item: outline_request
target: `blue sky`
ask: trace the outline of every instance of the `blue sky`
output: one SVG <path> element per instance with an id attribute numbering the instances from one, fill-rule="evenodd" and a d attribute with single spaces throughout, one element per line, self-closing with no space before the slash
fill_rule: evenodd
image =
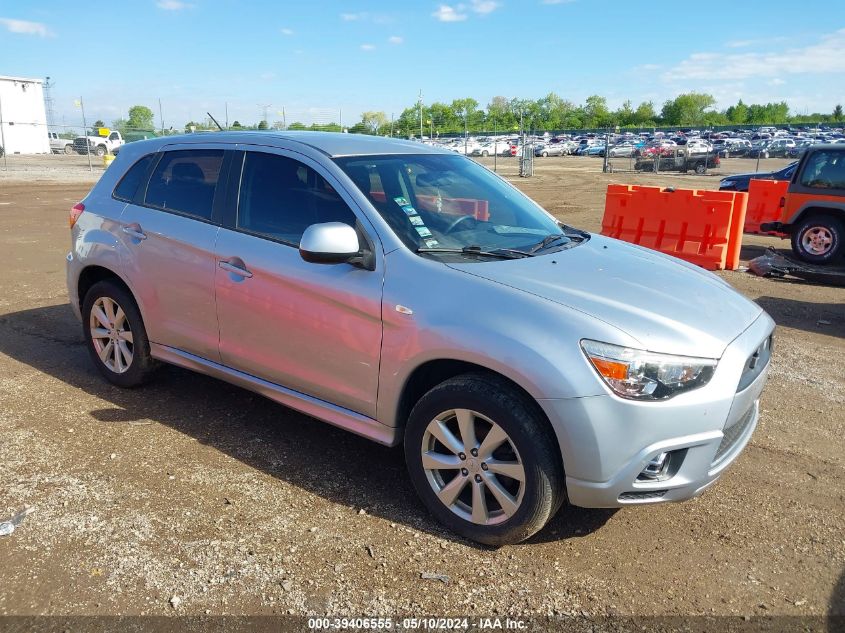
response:
<path id="1" fill-rule="evenodd" d="M 53 78 L 57 122 L 76 123 L 80 118 L 73 99 L 84 96 L 87 118 L 116 119 L 138 102 L 157 110 L 160 97 L 167 127 L 203 118 L 207 109 L 220 119 L 228 102 L 229 121 L 257 122 L 266 104 L 271 122 L 284 107 L 288 120 L 339 120 L 351 126 L 364 110 L 382 110 L 389 116 L 416 102 L 420 89 L 426 102 L 472 96 L 484 105 L 494 96 L 537 98 L 551 91 L 579 104 L 589 94 L 602 94 L 613 108 L 625 101 L 653 100 L 657 108 L 677 93 L 693 90 L 712 93 L 722 108 L 741 98 L 747 103 L 786 99 L 793 112 L 831 111 L 836 103 L 845 103 L 845 14 L 840 0 L 769 1 L 635 2 L 616 0 L 514 0 L 408 1 L 332 0 L 313 2 L 210 0 L 138 0 L 130 2 L 85 2 L 0 0 L 0 74 Z"/>

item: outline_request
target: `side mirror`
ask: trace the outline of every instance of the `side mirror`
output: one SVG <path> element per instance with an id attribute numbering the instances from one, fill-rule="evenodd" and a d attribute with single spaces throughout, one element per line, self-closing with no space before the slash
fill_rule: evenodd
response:
<path id="1" fill-rule="evenodd" d="M 312 263 L 333 264 L 349 262 L 356 258 L 360 259 L 362 255 L 357 233 L 353 227 L 341 222 L 318 223 L 307 227 L 302 236 L 299 247 L 299 251 L 303 260 Z"/>

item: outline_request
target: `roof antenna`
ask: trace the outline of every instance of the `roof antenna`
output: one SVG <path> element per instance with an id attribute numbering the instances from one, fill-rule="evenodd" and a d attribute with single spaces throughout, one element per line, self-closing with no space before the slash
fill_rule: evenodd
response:
<path id="1" fill-rule="evenodd" d="M 215 123 L 220 131 L 224 131 L 224 129 L 219 123 L 210 113 L 211 112 L 207 112 L 207 114 L 211 120 Z"/>

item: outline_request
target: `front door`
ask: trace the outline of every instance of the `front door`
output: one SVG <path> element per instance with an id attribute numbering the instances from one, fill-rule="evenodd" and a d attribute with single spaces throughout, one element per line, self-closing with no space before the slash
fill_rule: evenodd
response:
<path id="1" fill-rule="evenodd" d="M 244 151 L 242 164 L 233 162 L 233 187 L 240 183 L 239 196 L 229 196 L 234 208 L 217 240 L 216 296 L 220 335 L 220 353 L 223 364 L 274 383 L 375 418 L 382 331 L 381 313 L 383 258 L 377 253 L 375 270 L 368 270 L 345 263 L 328 265 L 304 262 L 297 249 L 306 226 L 322 222 L 344 222 L 359 228 L 359 235 L 365 235 L 361 220 L 353 212 L 337 182 L 309 160 L 279 151 Z"/>

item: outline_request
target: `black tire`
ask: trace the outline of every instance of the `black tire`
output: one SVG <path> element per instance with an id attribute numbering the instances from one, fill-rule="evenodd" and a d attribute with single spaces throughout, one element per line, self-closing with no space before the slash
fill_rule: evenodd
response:
<path id="1" fill-rule="evenodd" d="M 535 403 L 512 387 L 508 382 L 492 374 L 473 373 L 457 376 L 434 387 L 417 402 L 408 419 L 404 442 L 406 460 L 411 480 L 419 496 L 434 516 L 449 529 L 471 540 L 493 546 L 518 543 L 538 532 L 559 509 L 565 498 L 565 481 L 559 446 L 553 432 Z M 422 448 L 427 427 L 436 416 L 452 409 L 469 409 L 489 418 L 504 430 L 522 462 L 525 478 L 521 501 L 513 515 L 497 524 L 478 524 L 459 516 L 441 502 L 428 480 L 422 461 Z"/>
<path id="2" fill-rule="evenodd" d="M 74 153 L 73 146 L 72 144 L 66 144 L 64 148 L 64 152 L 67 156 Z"/>
<path id="3" fill-rule="evenodd" d="M 545 151 L 541 153 L 542 157 L 548 157 L 548 152 L 545 152 Z"/>
<path id="4" fill-rule="evenodd" d="M 482 150 L 481 155 L 483 157 L 487 157 L 489 154 L 490 153 L 486 150 Z"/>
<path id="5" fill-rule="evenodd" d="M 829 215 L 812 215 L 803 219 L 794 227 L 791 237 L 792 250 L 800 260 L 813 264 L 825 264 L 835 261 L 845 253 L 845 223 L 842 218 Z M 831 239 L 830 248 L 826 252 L 819 254 L 812 251 L 805 247 L 805 235 L 808 240 L 809 234 L 820 229 L 827 232 Z"/>
<path id="6" fill-rule="evenodd" d="M 96 147 L 95 153 L 97 157 L 101 157 L 106 155 L 108 152 L 105 146 L 100 145 Z"/>
<path id="7" fill-rule="evenodd" d="M 703 175 L 706 171 L 706 167 L 704 163 L 699 162 L 695 165 L 694 170 L 697 175 Z"/>
<path id="8" fill-rule="evenodd" d="M 82 302 L 82 310 L 83 332 L 90 357 L 102 375 L 110 382 L 119 386 L 129 388 L 138 386 L 146 382 L 160 365 L 151 357 L 149 342 L 140 312 L 134 299 L 124 286 L 109 280 L 104 280 L 93 285 L 86 294 Z M 97 301 L 102 298 L 112 299 L 124 312 L 133 338 L 131 345 L 132 358 L 126 370 L 119 373 L 108 367 L 101 359 L 95 347 L 90 325 L 92 309 Z"/>

